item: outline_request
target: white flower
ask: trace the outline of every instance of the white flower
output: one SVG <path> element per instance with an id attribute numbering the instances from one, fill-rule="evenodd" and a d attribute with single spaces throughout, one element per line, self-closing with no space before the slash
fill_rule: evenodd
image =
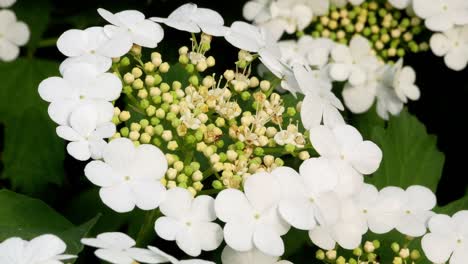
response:
<path id="1" fill-rule="evenodd" d="M 390 119 L 389 118 L 389 114 L 394 115 L 398 115 L 402 111 L 403 107 L 403 103 L 397 95 L 395 90 L 389 86 L 385 85 L 379 85 L 376 92 L 377 102 L 377 112 L 380 117 L 386 120 Z"/>
<path id="2" fill-rule="evenodd" d="M 200 259 L 178 260 L 172 256 L 164 252 L 157 248 L 152 246 L 148 246 L 148 247 L 152 252 L 155 256 L 161 259 L 160 261 L 155 263 L 167 263 L 169 262 L 173 264 L 215 264 L 214 262 L 202 260 Z"/>
<path id="3" fill-rule="evenodd" d="M 295 33 L 296 31 L 300 31 L 307 27 L 311 23 L 313 16 L 312 10 L 304 1 L 296 0 L 278 0 L 272 2 L 270 6 L 270 11 L 272 18 L 267 22 L 258 25 L 267 29 L 272 33 L 273 39 L 277 40 L 280 39 L 284 32 L 291 34 Z"/>
<path id="4" fill-rule="evenodd" d="M 72 111 L 81 104 L 90 103 L 94 104 L 99 113 L 98 118 L 98 123 L 106 122 L 111 120 L 113 115 L 113 105 L 109 102 L 118 98 L 122 89 L 122 83 L 117 76 L 111 73 L 101 73 L 92 65 L 85 63 L 78 63 L 69 66 L 64 70 L 63 77 L 51 77 L 44 80 L 39 84 L 39 93 L 42 99 L 51 103 L 48 108 L 48 112 L 52 120 L 61 125 L 67 125 L 69 117 Z"/>
<path id="5" fill-rule="evenodd" d="M 330 68 L 330 76 L 337 81 L 344 81 L 348 80 L 349 83 L 353 85 L 359 85 L 364 83 L 368 77 L 367 72 L 371 69 L 377 68 L 378 64 L 378 60 L 371 52 L 371 47 L 369 41 L 365 38 L 359 35 L 355 35 L 351 40 L 349 46 L 341 45 L 337 45 L 332 49 L 331 54 L 333 61 Z"/>
<path id="6" fill-rule="evenodd" d="M 278 180 L 282 187 L 282 197 L 278 207 L 280 215 L 290 224 L 297 229 L 306 230 L 311 230 L 316 227 L 317 222 L 335 222 L 339 216 L 339 201 L 337 195 L 333 192 L 338 182 L 338 178 L 333 168 L 326 158 L 313 158 L 303 162 L 299 169 L 300 175 L 291 168 L 281 167 L 275 169 L 272 173 Z"/>
<path id="7" fill-rule="evenodd" d="M 177 29 L 194 33 L 198 33 L 202 31 L 207 34 L 215 36 L 223 36 L 227 30 L 224 26 L 224 20 L 221 15 L 217 12 L 213 10 L 205 8 L 198 8 L 196 4 L 189 3 L 181 6 L 175 10 L 166 18 L 153 17 L 149 19 L 157 22 L 166 24 L 166 25 Z"/>
<path id="8" fill-rule="evenodd" d="M 279 182 L 271 174 L 264 172 L 249 176 L 244 183 L 244 193 L 236 189 L 227 189 L 220 192 L 217 196 L 215 202 L 215 211 L 218 218 L 222 221 L 226 223 L 224 227 L 224 237 L 227 244 L 232 248 L 239 251 L 247 251 L 253 249 L 254 246 L 267 255 L 276 256 L 281 256 L 284 252 L 284 246 L 281 236 L 287 233 L 289 227 L 279 215 L 277 209 L 278 203 L 280 199 L 281 191 Z"/>
<path id="9" fill-rule="evenodd" d="M 240 49 L 245 50 L 251 52 L 260 52 L 263 50 L 267 50 L 274 51 L 273 53 L 279 55 L 280 51 L 276 44 L 276 42 L 268 31 L 262 28 L 240 21 L 235 21 L 230 27 L 224 36 L 227 41 L 234 46 Z"/>
<path id="10" fill-rule="evenodd" d="M 59 126 L 56 130 L 57 134 L 62 138 L 71 142 L 67 145 L 67 150 L 70 155 L 79 160 L 85 161 L 90 158 L 97 159 L 102 159 L 102 152 L 107 143 L 103 140 L 114 135 L 116 131 L 115 125 L 111 122 L 107 122 L 100 124 L 98 122 L 98 113 L 93 104 L 88 104 L 79 107 L 72 112 L 69 120 L 70 126 Z"/>
<path id="11" fill-rule="evenodd" d="M 351 250 L 359 246 L 362 240 L 362 236 L 367 230 L 367 225 L 360 219 L 359 210 L 353 201 L 348 198 L 342 198 L 336 207 L 339 211 L 339 216 L 338 220 L 332 218 L 333 222 L 324 221 L 318 226 L 309 231 L 309 237 L 314 244 L 324 249 L 329 250 L 334 249 L 337 242 L 342 248 Z"/>
<path id="12" fill-rule="evenodd" d="M 30 242 L 17 237 L 8 238 L 0 244 L 0 263 L 5 264 L 42 264 L 46 263 L 63 264 L 62 260 L 77 258 L 73 255 L 64 255 L 66 248 L 66 244 L 57 236 L 49 234 L 46 234 L 33 238 Z"/>
<path id="13" fill-rule="evenodd" d="M 223 264 L 292 264 L 291 262 L 284 260 L 278 261 L 278 257 L 270 256 L 263 253 L 255 248 L 249 251 L 242 252 L 234 250 L 227 245 L 222 252 L 221 259 Z"/>
<path id="14" fill-rule="evenodd" d="M 315 67 L 321 68 L 329 63 L 329 57 L 332 50 L 336 44 L 331 40 L 327 38 L 312 38 L 311 36 L 305 35 L 298 39 L 298 49 L 303 53 L 306 58 L 309 65 Z"/>
<path id="15" fill-rule="evenodd" d="M 413 8 L 416 15 L 424 19 L 425 19 L 425 24 L 427 28 L 433 31 L 445 31 L 457 25 L 463 25 L 468 24 L 468 1 L 460 0 L 436 0 L 432 1 L 422 0 L 413 0 Z"/>
<path id="16" fill-rule="evenodd" d="M 416 78 L 416 74 L 413 68 L 409 66 L 403 66 L 403 60 L 401 59 L 395 64 L 394 69 L 395 73 L 393 79 L 393 87 L 397 96 L 402 102 L 406 103 L 408 99 L 413 100 L 418 100 L 420 96 L 420 92 L 419 88 L 415 84 Z"/>
<path id="17" fill-rule="evenodd" d="M 364 141 L 358 130 L 349 125 L 340 125 L 331 129 L 324 126 L 319 126 L 315 127 L 310 130 L 310 140 L 315 150 L 323 157 L 329 159 L 337 170 L 339 177 L 337 189 L 337 193 L 342 195 L 353 194 L 361 188 L 363 180 L 362 174 L 371 174 L 377 170 L 382 159 L 382 152 L 377 145 L 370 141 Z"/>
<path id="18" fill-rule="evenodd" d="M 281 88 L 290 92 L 295 96 L 297 92 L 301 92 L 301 88 L 300 88 L 297 80 L 291 67 L 290 67 L 284 62 L 280 58 L 280 57 L 273 53 L 268 51 L 264 51 L 260 53 L 260 60 L 267 69 L 271 71 L 277 78 L 281 79 Z"/>
<path id="19" fill-rule="evenodd" d="M 7 8 L 13 5 L 16 1 L 17 0 L 0 0 L 0 8 Z"/>
<path id="20" fill-rule="evenodd" d="M 89 56 L 94 57 L 87 60 L 96 60 L 98 65 L 102 65 L 103 71 L 107 71 L 111 66 L 112 62 L 111 58 L 122 56 L 129 51 L 126 47 L 122 48 L 118 42 L 117 44 L 115 39 L 112 40 L 107 37 L 102 27 L 91 27 L 84 30 L 72 29 L 65 32 L 60 36 L 57 42 L 57 47 L 61 53 L 71 58 L 67 60 L 82 61 L 84 56 Z"/>
<path id="21" fill-rule="evenodd" d="M 271 18 L 271 15 L 269 9 L 270 4 L 272 0 L 251 0 L 246 3 L 243 8 L 243 17 L 247 20 L 254 21 L 255 23 L 259 23 L 264 22 Z"/>
<path id="22" fill-rule="evenodd" d="M 28 26 L 23 22 L 17 20 L 15 13 L 9 10 L 0 10 L 0 61 L 11 61 L 15 60 L 18 56 L 20 51 L 19 46 L 25 45 L 28 41 L 30 36 L 30 32 Z M 6 4 L 10 3 L 7 0 Z"/>
<path id="23" fill-rule="evenodd" d="M 157 45 L 164 37 L 164 32 L 161 26 L 152 21 L 145 18 L 144 14 L 135 10 L 127 10 L 113 14 L 105 9 L 99 8 L 98 13 L 107 21 L 112 24 L 104 26 L 104 31 L 114 45 L 109 46 L 109 52 L 118 53 L 122 51 L 129 51 L 134 43 L 142 47 L 155 48 Z"/>
<path id="24" fill-rule="evenodd" d="M 223 232 L 221 227 L 217 224 L 212 222 L 216 219 L 214 208 L 214 200 L 212 197 L 205 195 L 198 196 L 194 199 L 188 190 L 178 187 L 169 190 L 164 201 L 160 204 L 160 210 L 165 216 L 158 218 L 155 224 L 156 233 L 165 240 L 176 241 L 177 245 L 186 253 L 191 256 L 196 256 L 200 255 L 202 250 L 207 251 L 215 250 L 220 245 L 223 240 Z"/>
<path id="25" fill-rule="evenodd" d="M 323 122 L 326 126 L 335 127 L 333 126 L 344 124 L 344 120 L 339 111 L 340 110 L 345 110 L 341 102 L 334 94 L 331 90 L 332 86 L 331 81 L 328 76 L 328 69 L 326 68 L 320 70 L 312 71 L 309 66 L 304 67 L 296 64 L 293 68 L 295 77 L 301 90 L 305 95 L 301 108 L 301 119 L 305 128 L 309 130 L 319 125 Z"/>
<path id="26" fill-rule="evenodd" d="M 148 249 L 134 248 L 135 244 L 136 244 L 134 240 L 126 234 L 118 232 L 109 232 L 100 234 L 95 238 L 84 238 L 80 240 L 82 244 L 93 247 L 98 248 L 94 253 L 99 258 L 113 264 L 131 264 L 137 261 L 143 263 L 164 263 L 164 258 L 158 256 Z"/>
<path id="27" fill-rule="evenodd" d="M 107 144 L 103 152 L 103 161 L 93 161 L 87 164 L 85 168 L 85 176 L 93 183 L 101 187 L 99 194 L 103 202 L 112 209 L 118 212 L 128 212 L 134 209 L 135 206 L 144 210 L 151 210 L 157 208 L 164 197 L 165 193 L 165 187 L 161 184 L 160 179 L 164 176 L 168 166 L 167 161 L 163 153 L 156 146 L 145 144 L 135 147 L 131 140 L 124 138 L 118 138 Z"/>
<path id="28" fill-rule="evenodd" d="M 468 263 L 468 210 L 464 210 L 456 213 L 451 217 L 444 215 L 435 215 L 429 220 L 428 225 L 430 232 L 423 237 L 421 242 L 422 248 L 427 258 L 434 263 L 445 263 L 450 259 L 449 264 L 461 264 Z"/>
<path id="29" fill-rule="evenodd" d="M 395 210 L 392 212 L 388 212 L 389 216 L 389 219 L 395 219 L 391 221 L 396 221 L 395 226 L 398 231 L 403 234 L 414 237 L 418 237 L 424 235 L 426 232 L 426 224 L 428 220 L 434 213 L 430 211 L 436 204 L 436 198 L 432 191 L 425 187 L 416 185 L 414 185 L 407 188 L 406 191 L 397 187 L 387 187 L 381 190 L 379 194 L 380 198 L 378 199 L 390 199 L 393 201 Z"/>
<path id="30" fill-rule="evenodd" d="M 404 9 L 411 5 L 412 4 L 412 0 L 389 0 L 389 3 L 394 7 L 398 9 Z"/>
<path id="31" fill-rule="evenodd" d="M 442 33 L 437 33 L 432 36 L 430 40 L 430 45 L 431 49 L 435 55 L 440 56 L 444 56 L 445 63 L 449 68 L 453 70 L 460 71 L 464 69 L 467 65 L 468 61 L 468 26 L 461 27 L 452 28 Z"/>

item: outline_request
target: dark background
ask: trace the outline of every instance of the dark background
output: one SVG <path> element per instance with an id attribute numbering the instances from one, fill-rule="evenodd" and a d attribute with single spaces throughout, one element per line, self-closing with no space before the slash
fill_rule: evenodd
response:
<path id="1" fill-rule="evenodd" d="M 468 95 L 468 68 L 460 72 L 451 71 L 445 65 L 442 58 L 434 56 L 430 51 L 426 53 L 412 54 L 405 56 L 405 64 L 413 66 L 417 73 L 417 84 L 420 88 L 422 96 L 419 101 L 408 103 L 408 109 L 421 121 L 425 124 L 429 133 L 437 135 L 439 150 L 445 153 L 446 158 L 442 178 L 437 193 L 439 205 L 444 205 L 463 196 L 466 192 L 468 184 L 468 179 L 466 167 L 467 160 L 465 152 L 468 148 L 468 138 L 465 127 Z M 173 10 L 187 1 L 177 0 L 132 1 L 128 0 L 66 1 L 55 0 L 53 4 L 53 10 L 48 28 L 45 34 L 45 38 L 52 38 L 57 37 L 66 30 L 73 28 L 84 28 L 105 23 L 96 12 L 97 8 L 102 7 L 114 12 L 129 9 L 136 9 L 142 11 L 147 16 L 166 16 Z M 60 188 L 52 186 L 47 193 L 38 195 L 54 208 L 63 213 L 74 223 L 81 223 L 93 217 L 96 210 L 110 210 L 104 208 L 91 210 L 77 214 L 71 212 L 84 200 L 95 201 L 96 207 L 102 206 L 94 189 L 90 189 L 90 184 L 83 175 L 83 169 L 86 163 L 77 161 L 67 155 L 65 161 L 66 178 L 64 186 Z M 242 7 L 246 1 L 233 0 L 227 1 L 193 0 L 199 6 L 214 9 L 223 15 L 226 25 L 230 25 L 233 21 L 242 19 Z M 181 44 L 190 45 L 188 34 L 168 29 L 165 33 L 165 41 L 161 43 L 158 49 L 164 50 L 163 59 L 166 53 L 169 61 L 176 61 L 177 49 Z M 212 54 L 216 54 L 217 65 L 231 65 L 236 60 L 237 54 L 235 49 L 224 41 L 214 39 Z M 59 61 L 65 59 L 55 47 L 39 49 L 34 56 L 40 58 Z M 141 212 L 137 212 L 123 216 L 132 219 L 142 218 Z M 168 246 L 170 252 L 179 252 L 173 243 Z M 76 199 L 77 193 L 86 192 L 86 198 Z M 0 130 L 0 147 L 4 136 L 2 128 Z M 104 230 L 112 230 L 114 226 L 99 227 Z M 109 214 L 112 219 L 114 214 Z M 91 254 L 88 249 L 86 254 Z M 158 239 L 157 243 L 163 243 Z"/>

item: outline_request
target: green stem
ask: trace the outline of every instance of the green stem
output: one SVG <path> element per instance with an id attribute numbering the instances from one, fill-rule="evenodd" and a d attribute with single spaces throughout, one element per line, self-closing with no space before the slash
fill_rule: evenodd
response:
<path id="1" fill-rule="evenodd" d="M 48 39 L 44 39 L 40 41 L 39 40 L 38 46 L 39 48 L 52 47 L 56 45 L 58 38 L 50 38 Z"/>
<path id="2" fill-rule="evenodd" d="M 161 214 L 159 210 L 160 209 L 153 209 L 155 210 L 147 211 L 145 215 L 144 221 L 138 233 L 138 235 L 136 241 L 137 246 L 142 247 L 146 246 L 151 240 L 153 236 L 153 234 L 154 224 L 156 220 Z"/>

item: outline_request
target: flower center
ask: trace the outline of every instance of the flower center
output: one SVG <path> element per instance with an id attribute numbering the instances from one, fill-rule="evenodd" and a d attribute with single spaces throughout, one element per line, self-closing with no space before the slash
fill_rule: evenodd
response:
<path id="1" fill-rule="evenodd" d="M 309 200 L 312 204 L 313 203 L 315 202 L 315 199 L 312 197 L 310 197 Z"/>
<path id="2" fill-rule="evenodd" d="M 462 244 L 462 239 L 458 238 L 460 239 L 457 239 L 457 244 Z"/>
<path id="3" fill-rule="evenodd" d="M 124 176 L 124 180 L 127 181 L 131 180 L 130 179 L 130 176 Z"/>
<path id="4" fill-rule="evenodd" d="M 410 210 L 406 210 L 405 213 L 409 215 L 410 213 L 411 215 L 411 211 Z"/>
<path id="5" fill-rule="evenodd" d="M 259 213 L 255 213 L 254 216 L 255 219 L 258 220 L 260 219 L 260 214 Z"/>
<path id="6" fill-rule="evenodd" d="M 191 222 L 189 221 L 188 220 L 185 224 L 188 226 L 191 226 Z"/>
<path id="7" fill-rule="evenodd" d="M 363 209 L 362 211 L 365 215 L 366 213 L 367 215 L 368 211 L 367 209 Z"/>
<path id="8" fill-rule="evenodd" d="M 85 98 L 85 96 L 81 95 L 80 94 L 80 98 L 79 96 L 80 100 L 86 99 Z"/>

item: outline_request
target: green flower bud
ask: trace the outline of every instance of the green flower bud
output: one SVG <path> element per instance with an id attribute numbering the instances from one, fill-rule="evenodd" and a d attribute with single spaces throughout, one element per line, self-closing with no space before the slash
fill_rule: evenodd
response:
<path id="1" fill-rule="evenodd" d="M 349 264 L 358 264 L 358 263 L 354 258 L 350 258 L 348 261 Z"/>
<path id="2" fill-rule="evenodd" d="M 286 146 L 284 147 L 286 152 L 291 153 L 293 153 L 294 152 L 296 148 L 295 145 L 290 144 L 286 144 L 288 145 L 284 145 Z"/>
<path id="3" fill-rule="evenodd" d="M 149 125 L 149 121 L 146 119 L 141 119 L 139 123 L 142 129 L 144 129 Z"/>
<path id="4" fill-rule="evenodd" d="M 400 250 L 400 245 L 398 243 L 394 242 L 391 244 L 391 248 L 394 253 L 398 253 Z"/>
<path id="5" fill-rule="evenodd" d="M 367 257 L 368 262 L 374 262 L 376 260 L 377 256 L 375 253 L 369 253 L 368 252 Z"/>
<path id="6" fill-rule="evenodd" d="M 357 249 L 356 247 L 353 251 L 353 255 L 358 256 L 356 257 L 360 257 L 361 256 L 363 252 L 361 248 L 359 246 Z"/>
<path id="7" fill-rule="evenodd" d="M 380 248 L 381 244 L 379 240 L 373 240 L 372 242 L 375 249 L 376 249 Z"/>
<path id="8" fill-rule="evenodd" d="M 225 144 L 223 140 L 218 140 L 217 142 L 216 140 L 216 145 L 219 149 L 220 148 L 224 147 L 224 143 Z"/>
<path id="9" fill-rule="evenodd" d="M 120 130 L 121 135 L 124 137 L 128 137 L 129 133 L 129 131 L 128 127 L 122 127 Z"/>
<path id="10" fill-rule="evenodd" d="M 189 57 L 185 54 L 181 54 L 183 55 L 180 55 L 178 60 L 180 64 L 181 63 L 183 65 L 185 65 L 189 63 Z"/>
<path id="11" fill-rule="evenodd" d="M 148 108 L 150 104 L 150 102 L 146 99 L 142 99 L 140 102 L 140 106 L 144 109 Z"/>
<path id="12" fill-rule="evenodd" d="M 120 65 L 124 67 L 125 67 L 130 65 L 130 59 L 127 57 L 123 57 L 120 61 Z"/>
<path id="13" fill-rule="evenodd" d="M 403 259 L 400 257 L 395 257 L 393 260 L 392 264 L 403 264 Z"/>
<path id="14" fill-rule="evenodd" d="M 127 94 L 128 95 L 132 93 L 133 89 L 131 88 L 132 87 L 127 85 L 123 87 L 123 93 Z"/>
<path id="15" fill-rule="evenodd" d="M 184 168 L 184 172 L 187 176 L 191 176 L 192 175 L 194 171 L 192 167 L 191 166 L 187 166 L 185 167 Z"/>
<path id="16" fill-rule="evenodd" d="M 180 184 L 179 182 L 177 186 L 181 188 L 187 189 L 187 187 L 188 187 L 186 182 L 180 182 Z"/>
<path id="17" fill-rule="evenodd" d="M 171 106 L 167 103 L 163 103 L 161 106 L 161 109 L 165 111 L 166 112 L 168 112 L 170 107 Z"/>
<path id="18" fill-rule="evenodd" d="M 177 118 L 176 114 L 172 112 L 170 112 L 166 114 L 166 120 L 171 121 Z"/>
<path id="19" fill-rule="evenodd" d="M 152 117 L 150 121 L 152 126 L 156 126 L 156 125 L 160 124 L 160 119 L 159 119 L 156 117 Z"/>
<path id="20" fill-rule="evenodd" d="M 295 108 L 296 107 L 288 107 L 287 110 L 287 114 L 291 117 L 295 116 L 297 112 Z"/>
<path id="21" fill-rule="evenodd" d="M 257 156 L 263 156 L 264 154 L 264 149 L 260 147 L 256 147 L 254 150 L 254 154 Z"/>
<path id="22" fill-rule="evenodd" d="M 220 158 L 220 162 L 225 162 L 227 159 L 227 154 L 223 152 L 219 154 Z"/>
<path id="23" fill-rule="evenodd" d="M 217 190 L 223 189 L 223 184 L 220 182 L 222 181 L 216 180 L 212 182 L 212 187 Z"/>
<path id="24" fill-rule="evenodd" d="M 418 260 L 421 256 L 420 252 L 418 250 L 414 249 L 415 250 L 412 250 L 410 254 L 410 258 L 413 260 Z"/>
<path id="25" fill-rule="evenodd" d="M 114 116 L 112 119 L 112 122 L 116 125 L 118 125 L 120 122 L 120 120 L 118 116 Z"/>
<path id="26" fill-rule="evenodd" d="M 173 119 L 171 123 L 171 126 L 174 128 L 176 128 L 180 126 L 182 122 L 180 119 Z"/>
<path id="27" fill-rule="evenodd" d="M 192 75 L 191 77 L 190 75 L 189 82 L 189 83 L 193 85 L 194 86 L 198 86 L 199 84 L 199 80 L 197 76 L 196 75 Z"/>
<path id="28" fill-rule="evenodd" d="M 159 74 L 155 74 L 153 75 L 154 79 L 154 85 L 158 85 L 162 82 L 162 78 Z"/>
<path id="29" fill-rule="evenodd" d="M 245 148 L 245 144 L 243 142 L 239 141 L 235 143 L 236 149 L 239 150 L 243 150 Z"/>
<path id="30" fill-rule="evenodd" d="M 153 96 L 152 99 L 153 103 L 155 103 L 157 105 L 161 104 L 162 100 L 162 98 L 159 94 L 158 96 Z"/>
<path id="31" fill-rule="evenodd" d="M 192 144 L 196 143 L 196 137 L 193 135 L 187 135 L 184 139 L 187 144 Z"/>
<path id="32" fill-rule="evenodd" d="M 337 264 L 346 264 L 346 259 L 342 256 L 341 256 L 337 258 L 336 263 Z"/>
<path id="33" fill-rule="evenodd" d="M 162 141 L 158 138 L 153 138 L 152 142 L 153 144 L 154 145 L 158 147 L 160 147 L 162 145 Z"/>
<path id="34" fill-rule="evenodd" d="M 246 101 L 250 99 L 251 97 L 251 93 L 246 91 L 245 91 L 241 93 L 241 99 L 244 101 Z"/>
<path id="35" fill-rule="evenodd" d="M 324 260 L 325 258 L 325 252 L 322 250 L 317 250 L 316 253 L 316 259 L 320 260 Z"/>

